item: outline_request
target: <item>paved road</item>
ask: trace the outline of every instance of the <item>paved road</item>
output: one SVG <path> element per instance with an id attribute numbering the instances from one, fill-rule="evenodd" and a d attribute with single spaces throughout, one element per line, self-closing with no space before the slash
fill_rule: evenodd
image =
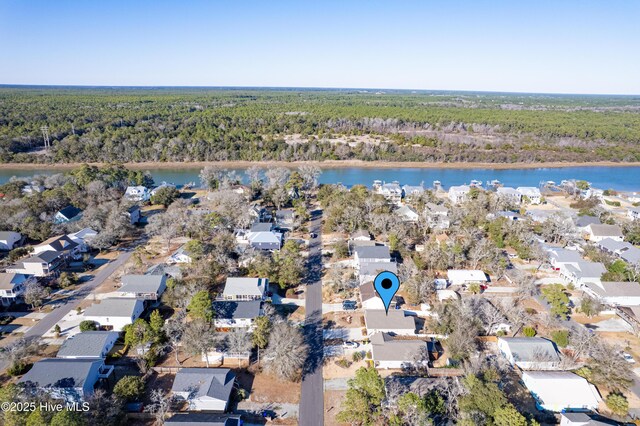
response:
<path id="1" fill-rule="evenodd" d="M 72 296 L 60 302 L 56 302 L 61 305 L 47 315 L 25 333 L 23 337 L 40 337 L 50 329 L 68 313 L 79 305 L 82 300 L 114 273 L 116 269 L 125 263 L 131 256 L 133 252 L 123 252 L 114 260 L 107 264 L 95 274 L 94 278 L 86 283 Z M 4 362 L 0 360 L 0 371 L 4 370 L 6 366 Z"/>
<path id="2" fill-rule="evenodd" d="M 311 239 L 308 263 L 309 274 L 305 302 L 306 319 L 305 324 L 305 339 L 310 348 L 309 356 L 306 363 L 302 384 L 299 417 L 299 424 L 307 426 L 321 426 L 324 422 L 324 410 L 322 364 L 323 354 L 322 321 L 322 289 L 321 278 L 322 274 L 321 235 L 322 210 L 312 211 L 312 216 L 309 228 L 310 232 L 318 234 L 316 238 Z"/>

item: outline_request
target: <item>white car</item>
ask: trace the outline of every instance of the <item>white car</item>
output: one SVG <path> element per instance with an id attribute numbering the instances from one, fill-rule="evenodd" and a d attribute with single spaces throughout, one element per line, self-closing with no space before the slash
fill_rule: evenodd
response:
<path id="1" fill-rule="evenodd" d="M 621 354 L 624 359 L 629 363 L 634 363 L 636 362 L 634 358 L 629 353 L 623 352 Z"/>
<path id="2" fill-rule="evenodd" d="M 355 349 L 359 347 L 359 344 L 356 342 L 350 341 L 346 341 L 343 343 L 343 347 L 346 348 L 351 349 Z"/>

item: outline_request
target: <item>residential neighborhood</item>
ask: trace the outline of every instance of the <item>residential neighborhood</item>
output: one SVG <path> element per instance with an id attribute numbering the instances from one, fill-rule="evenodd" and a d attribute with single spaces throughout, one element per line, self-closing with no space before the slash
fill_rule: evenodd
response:
<path id="1" fill-rule="evenodd" d="M 304 419 L 319 416 L 324 424 L 442 424 L 491 418 L 497 424 L 586 424 L 594 418 L 620 423 L 640 417 L 640 379 L 634 366 L 640 354 L 640 222 L 626 213 L 632 204 L 621 194 L 603 190 L 601 198 L 561 189 L 563 185 L 513 188 L 478 181 L 452 186 L 376 181 L 370 186 L 318 185 L 318 168 L 273 169 L 248 182 L 230 171 L 204 168 L 198 188 L 139 180 L 120 169 L 90 168 L 57 178 L 83 191 L 82 200 L 60 200 L 75 207 L 40 213 L 46 232 L 34 232 L 25 225 L 5 224 L 0 236 L 2 250 L 0 363 L 5 397 L 87 403 L 104 424 L 307 424 Z M 386 307 L 373 284 L 382 272 L 397 275 L 402 285 Z M 79 182 L 83 172 L 93 179 L 116 175 L 126 176 L 109 182 L 108 201 Z M 375 398 L 381 398 L 378 412 L 363 408 L 360 398 Z M 43 195 L 55 189 L 56 182 L 43 181 Z M 41 196 L 19 191 L 16 199 Z M 500 408 L 488 412 L 483 399 Z"/>

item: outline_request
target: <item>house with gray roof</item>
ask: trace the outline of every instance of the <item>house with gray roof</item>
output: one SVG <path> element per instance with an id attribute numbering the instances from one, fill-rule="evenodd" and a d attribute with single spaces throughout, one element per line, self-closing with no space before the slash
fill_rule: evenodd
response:
<path id="1" fill-rule="evenodd" d="M 77 258 L 81 248 L 78 243 L 73 240 L 68 236 L 64 235 L 61 235 L 50 238 L 33 248 L 33 254 L 36 255 L 46 251 L 55 251 L 63 253 L 68 258 Z"/>
<path id="2" fill-rule="evenodd" d="M 232 300 L 236 301 L 247 300 L 262 300 L 269 286 L 269 282 L 268 278 L 236 277 L 227 277 L 222 296 L 223 300 Z"/>
<path id="3" fill-rule="evenodd" d="M 290 230 L 294 229 L 297 216 L 295 210 L 291 209 L 280 209 L 275 212 L 275 218 L 276 224 L 279 229 Z"/>
<path id="4" fill-rule="evenodd" d="M 38 277 L 42 277 L 57 273 L 59 267 L 65 263 L 65 253 L 62 252 L 49 250 L 50 251 L 44 251 L 38 254 L 25 259 L 20 260 L 13 265 L 6 268 L 6 272 L 13 273 L 18 273 L 28 275 L 32 275 Z"/>
<path id="5" fill-rule="evenodd" d="M 414 366 L 418 359 L 422 356 L 422 352 L 427 350 L 427 342 L 416 339 L 415 340 L 399 339 L 387 333 L 381 332 L 376 332 L 371 338 L 371 349 L 372 359 L 376 368 L 385 369 L 401 369 Z"/>
<path id="6" fill-rule="evenodd" d="M 118 298 L 109 298 L 103 299 L 100 303 L 92 305 L 85 310 L 83 314 L 85 320 L 94 321 L 107 330 L 122 331 L 125 326 L 132 323 L 141 316 L 144 310 L 144 304 L 141 299 L 120 297 Z"/>
<path id="7" fill-rule="evenodd" d="M 376 193 L 381 195 L 388 201 L 394 204 L 400 204 L 402 197 L 402 190 L 398 182 L 392 182 L 390 183 L 383 183 L 379 185 L 374 184 L 373 188 Z"/>
<path id="8" fill-rule="evenodd" d="M 617 241 L 609 238 L 605 238 L 596 244 L 600 249 L 617 257 L 632 265 L 640 262 L 640 248 L 636 247 L 628 242 L 622 241 Z"/>
<path id="9" fill-rule="evenodd" d="M 0 274 L 0 305 L 7 307 L 16 302 L 23 295 L 26 288 L 30 283 L 36 282 L 36 279 L 32 276 L 19 273 L 9 273 L 5 272 Z"/>
<path id="10" fill-rule="evenodd" d="M 578 216 L 578 217 L 575 221 L 575 226 L 582 231 L 586 231 L 589 226 L 594 224 L 598 225 L 602 223 L 601 222 L 600 219 L 594 216 L 586 215 L 582 215 L 584 216 Z"/>
<path id="11" fill-rule="evenodd" d="M 98 359 L 105 358 L 116 342 L 119 336 L 119 332 L 109 331 L 86 331 L 77 334 L 66 339 L 58 351 L 56 357 L 70 359 L 83 358 L 91 358 Z"/>
<path id="12" fill-rule="evenodd" d="M 607 270 L 603 263 L 583 260 L 576 263 L 570 263 L 563 265 L 560 269 L 560 277 L 566 281 L 582 288 L 589 282 L 594 283 L 600 282 L 602 276 Z"/>
<path id="13" fill-rule="evenodd" d="M 243 424 L 240 415 L 222 415 L 210 413 L 188 412 L 190 413 L 176 413 L 171 417 L 163 422 L 165 425 L 184 426 L 240 426 Z"/>
<path id="14" fill-rule="evenodd" d="M 640 306 L 640 284 L 636 282 L 587 282 L 582 289 L 591 296 L 599 300 L 604 304 L 611 306 L 619 306 L 623 305 L 628 306 Z"/>
<path id="15" fill-rule="evenodd" d="M 394 262 L 362 262 L 358 270 L 358 279 L 361 286 L 366 282 L 373 281 L 378 274 L 384 271 L 388 271 L 397 274 L 397 264 Z"/>
<path id="16" fill-rule="evenodd" d="M 366 263 L 372 263 L 383 262 L 387 263 L 392 262 L 389 247 L 382 245 L 377 245 L 373 246 L 356 246 L 354 249 L 354 257 L 355 263 L 358 268 L 362 265 Z"/>
<path id="17" fill-rule="evenodd" d="M 409 315 L 403 310 L 396 309 L 385 312 L 385 310 L 380 310 L 367 309 L 364 316 L 368 336 L 380 332 L 397 335 L 411 336 L 416 334 L 416 324 L 415 317 Z"/>
<path id="18" fill-rule="evenodd" d="M 255 319 L 262 314 L 261 304 L 261 300 L 248 300 L 244 301 L 214 301 L 213 308 L 215 314 L 214 325 L 218 328 L 252 328 Z"/>
<path id="19" fill-rule="evenodd" d="M 417 186 L 409 185 L 403 185 L 402 188 L 402 195 L 405 199 L 406 198 L 414 196 L 418 196 L 424 193 L 425 189 L 422 183 L 421 184 Z"/>
<path id="20" fill-rule="evenodd" d="M 394 212 L 399 216 L 402 221 L 409 222 L 417 222 L 420 216 L 414 208 L 408 205 L 404 205 Z"/>
<path id="21" fill-rule="evenodd" d="M 537 337 L 500 337 L 498 340 L 498 348 L 503 355 L 509 362 L 513 366 L 517 366 L 524 370 L 553 370 L 559 368 L 560 358 L 559 354 L 555 345 L 552 341 Z"/>
<path id="22" fill-rule="evenodd" d="M 7 251 L 14 249 L 15 245 L 19 243 L 23 239 L 20 233 L 9 231 L 0 231 L 0 250 Z"/>
<path id="23" fill-rule="evenodd" d="M 80 359 L 46 358 L 36 362 L 30 370 L 18 381 L 27 386 L 31 386 L 48 393 L 54 398 L 63 399 L 68 402 L 77 402 L 93 394 L 95 386 L 99 380 L 108 378 L 113 371 L 114 366 L 106 366 L 103 359 Z"/>
<path id="24" fill-rule="evenodd" d="M 235 381 L 235 375 L 230 369 L 224 368 L 182 368 L 176 374 L 171 391 L 176 398 L 188 402 L 189 406 L 189 410 L 198 411 L 207 411 L 222 412 L 226 411 L 231 394 Z"/>
<path id="25" fill-rule="evenodd" d="M 618 241 L 623 241 L 624 237 L 622 231 L 620 227 L 616 225 L 602 224 L 591 224 L 586 229 L 588 236 L 588 240 L 596 243 L 604 239 L 609 238 Z"/>
<path id="26" fill-rule="evenodd" d="M 145 300 L 158 300 L 166 289 L 166 281 L 167 279 L 165 275 L 126 275 L 121 278 L 122 286 L 117 290 L 122 296 L 132 298 L 137 298 Z"/>
<path id="27" fill-rule="evenodd" d="M 246 244 L 248 244 L 255 249 L 262 250 L 280 250 L 282 243 L 282 234 L 273 230 L 273 223 L 255 222 L 248 232 L 241 232 L 241 236 L 240 241 Z"/>
<path id="28" fill-rule="evenodd" d="M 446 207 L 429 202 L 425 206 L 425 211 L 427 223 L 431 228 L 438 229 L 448 229 L 450 225 L 450 220 L 448 216 L 449 211 Z"/>

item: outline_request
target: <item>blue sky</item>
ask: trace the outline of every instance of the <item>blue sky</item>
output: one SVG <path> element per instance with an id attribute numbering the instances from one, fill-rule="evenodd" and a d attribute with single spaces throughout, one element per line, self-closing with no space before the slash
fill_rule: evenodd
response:
<path id="1" fill-rule="evenodd" d="M 398 1 L 174 1 L 132 1 L 0 0 L 0 84 L 159 85 L 341 87 L 577 93 L 605 93 L 640 94 L 640 2 L 635 0 L 495 1 L 486 0 Z"/>

